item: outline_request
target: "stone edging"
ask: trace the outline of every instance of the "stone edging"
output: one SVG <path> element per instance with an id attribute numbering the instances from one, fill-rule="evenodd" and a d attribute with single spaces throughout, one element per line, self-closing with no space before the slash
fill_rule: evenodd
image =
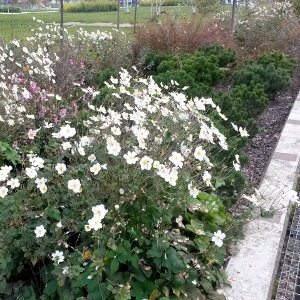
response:
<path id="1" fill-rule="evenodd" d="M 232 288 L 228 287 L 224 288 L 227 300 L 271 300 L 272 293 L 279 263 L 289 217 L 290 207 L 289 200 L 280 195 L 277 200 L 286 207 L 275 213 L 272 219 L 260 218 L 252 221 L 244 227 L 245 239 L 232 249 L 232 256 L 226 269 Z M 300 93 L 299 93 L 283 129 L 272 157 L 269 163 L 264 179 L 275 186 L 277 182 L 284 184 L 289 188 L 295 188 L 297 176 L 297 171 L 300 159 Z M 260 191 L 266 198 L 270 198 L 271 191 L 269 187 L 263 182 L 260 187 Z"/>

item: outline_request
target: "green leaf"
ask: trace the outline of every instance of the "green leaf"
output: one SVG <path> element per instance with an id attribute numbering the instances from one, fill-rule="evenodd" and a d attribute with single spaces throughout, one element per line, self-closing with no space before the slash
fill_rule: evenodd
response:
<path id="1" fill-rule="evenodd" d="M 139 258 L 137 254 L 136 253 L 132 255 L 131 258 L 131 262 L 133 266 L 133 267 L 137 268 L 138 266 L 138 262 Z"/>
<path id="2" fill-rule="evenodd" d="M 210 281 L 205 278 L 202 278 L 200 282 L 200 283 L 204 290 L 208 293 L 211 291 L 213 291 L 213 287 Z"/>
<path id="3" fill-rule="evenodd" d="M 157 289 L 155 290 L 151 293 L 151 294 L 149 298 L 149 300 L 154 300 L 158 298 L 161 294 L 161 292 Z"/>
<path id="4" fill-rule="evenodd" d="M 6 279 L 4 276 L 0 281 L 0 293 L 3 293 L 5 291 L 6 287 Z"/>
<path id="5" fill-rule="evenodd" d="M 200 237 L 199 239 L 195 239 L 195 242 L 199 247 L 202 252 L 206 250 L 207 246 L 201 239 Z"/>
<path id="6" fill-rule="evenodd" d="M 215 188 L 217 189 L 222 186 L 225 186 L 225 181 L 222 179 L 216 179 Z"/>
<path id="7" fill-rule="evenodd" d="M 221 247 L 220 247 L 218 252 L 216 256 L 220 265 L 222 265 L 226 254 L 226 249 L 224 245 Z"/>
<path id="8" fill-rule="evenodd" d="M 0 270 L 0 281 L 6 273 L 5 270 Z"/>
<path id="9" fill-rule="evenodd" d="M 226 300 L 226 297 L 224 295 L 218 294 L 219 293 L 212 291 L 214 292 L 209 292 L 208 297 L 209 300 Z"/>
<path id="10" fill-rule="evenodd" d="M 48 295 L 49 296 L 53 296 L 56 292 L 56 291 L 58 288 L 57 281 L 55 280 L 50 282 L 49 282 L 45 288 L 44 290 L 44 294 Z"/>
<path id="11" fill-rule="evenodd" d="M 118 270 L 119 266 L 119 262 L 116 258 L 112 260 L 111 264 L 110 268 L 111 266 L 111 274 L 113 274 Z"/>
<path id="12" fill-rule="evenodd" d="M 147 251 L 147 256 L 150 258 L 158 258 L 162 257 L 163 253 L 162 252 L 158 246 L 154 245 L 152 248 Z"/>

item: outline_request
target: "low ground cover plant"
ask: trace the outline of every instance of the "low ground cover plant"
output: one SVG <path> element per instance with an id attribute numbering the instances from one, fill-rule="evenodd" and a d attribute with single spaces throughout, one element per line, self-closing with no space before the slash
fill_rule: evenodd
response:
<path id="1" fill-rule="evenodd" d="M 233 151 L 236 143 L 222 134 L 216 121 L 228 119 L 210 98 L 186 97 L 186 88 L 179 88 L 174 81 L 166 85 L 159 85 L 151 78 L 143 78 L 138 72 L 134 75 L 124 69 L 104 83 L 111 93 L 100 103 L 94 104 L 100 92 L 85 80 L 87 62 L 83 53 L 92 47 L 100 49 L 113 38 L 105 33 L 90 34 L 81 30 L 76 37 L 65 34 L 64 51 L 55 48 L 60 35 L 59 27 L 46 25 L 46 33 L 38 32 L 24 45 L 15 40 L 1 49 L 1 83 L 0 152 L 0 294 L 2 299 L 170 299 L 226 299 L 214 289 L 227 280 L 222 267 L 227 245 L 237 237 L 242 220 L 231 218 L 217 192 L 225 183 L 231 170 L 238 172 L 242 162 L 238 153 Z M 229 123 L 233 131 L 246 142 L 248 134 L 244 127 Z M 218 155 L 231 163 L 213 165 Z"/>

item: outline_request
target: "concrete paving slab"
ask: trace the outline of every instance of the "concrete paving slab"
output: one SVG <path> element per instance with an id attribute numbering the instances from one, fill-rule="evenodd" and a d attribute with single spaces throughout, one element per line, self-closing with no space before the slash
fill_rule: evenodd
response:
<path id="1" fill-rule="evenodd" d="M 290 208 L 290 204 L 288 199 L 280 190 L 270 187 L 269 183 L 273 186 L 277 187 L 282 184 L 291 189 L 295 186 L 295 182 L 298 175 L 297 171 L 300 158 L 300 94 L 299 94 L 286 123 L 283 129 L 277 145 L 259 190 L 266 199 L 264 208 L 274 207 L 280 209 L 269 219 L 259 217 L 247 224 L 244 229 L 245 235 L 245 239 L 232 249 L 233 255 L 228 264 L 226 271 L 230 278 L 232 287 L 225 287 L 226 297 L 227 300 L 270 300 L 272 293 L 277 272 L 282 247 L 286 231 Z"/>

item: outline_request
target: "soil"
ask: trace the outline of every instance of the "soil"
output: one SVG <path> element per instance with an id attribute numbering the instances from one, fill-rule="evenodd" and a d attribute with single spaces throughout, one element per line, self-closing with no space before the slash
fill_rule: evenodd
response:
<path id="1" fill-rule="evenodd" d="M 249 158 L 249 164 L 242 169 L 242 172 L 248 180 L 250 186 L 253 187 L 258 188 L 261 182 L 262 178 L 270 160 L 285 123 L 300 89 L 300 63 L 297 68 L 290 88 L 277 94 L 275 98 L 271 101 L 269 106 L 261 116 L 260 116 L 258 121 L 259 131 L 251 140 L 250 138 L 244 152 Z M 230 76 L 214 87 L 213 89 L 214 93 L 223 92 L 229 93 L 233 90 L 232 77 Z"/>
<path id="2" fill-rule="evenodd" d="M 258 124 L 259 126 L 259 133 L 255 135 L 255 137 L 249 140 L 247 147 L 245 149 L 245 153 L 249 158 L 249 165 L 243 168 L 242 172 L 247 178 L 250 186 L 258 188 L 277 143 L 284 125 L 287 119 L 294 102 L 299 92 L 300 86 L 300 64 L 298 66 L 291 85 L 288 90 L 280 92 L 270 104 L 264 113 L 260 116 Z"/>

